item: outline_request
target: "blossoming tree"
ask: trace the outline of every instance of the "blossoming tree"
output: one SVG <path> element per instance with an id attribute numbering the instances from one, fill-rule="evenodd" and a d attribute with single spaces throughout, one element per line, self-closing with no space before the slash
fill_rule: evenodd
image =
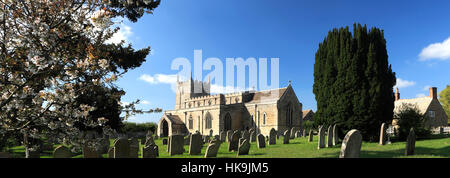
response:
<path id="1" fill-rule="evenodd" d="M 123 113 L 127 116 L 138 113 L 151 112 L 162 112 L 157 108 L 146 111 L 135 109 L 137 101 L 125 106 L 120 105 L 120 97 L 126 93 L 113 83 L 129 70 L 141 66 L 149 52 L 150 47 L 134 51 L 131 45 L 125 45 L 123 41 L 118 44 L 110 44 L 106 43 L 120 28 L 113 28 L 116 19 L 127 18 L 134 23 L 146 13 L 151 13 L 160 4 L 159 0 L 60 0 L 56 1 L 44 0 L 0 0 L 0 133 L 2 137 L 19 133 L 32 138 L 48 138 L 60 143 L 70 144 L 78 147 L 85 142 L 83 131 L 94 128 L 99 129 L 105 134 L 110 134 L 115 131 L 111 128 L 111 119 Z M 108 109 L 109 105 L 116 108 L 117 112 L 111 113 Z"/>

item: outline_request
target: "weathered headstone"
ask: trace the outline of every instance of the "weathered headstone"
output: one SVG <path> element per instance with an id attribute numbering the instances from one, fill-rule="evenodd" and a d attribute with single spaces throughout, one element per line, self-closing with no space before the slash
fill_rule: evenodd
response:
<path id="1" fill-rule="evenodd" d="M 306 137 L 307 136 L 306 131 L 306 129 L 303 129 L 302 135 L 304 136 L 302 137 Z"/>
<path id="2" fill-rule="evenodd" d="M 158 146 L 156 145 L 150 145 L 148 146 L 144 146 L 142 149 L 142 158 L 157 158 L 159 154 L 158 153 Z"/>
<path id="3" fill-rule="evenodd" d="M 242 137 L 240 137 L 246 139 L 250 141 L 250 133 L 246 130 L 244 131 L 243 132 Z"/>
<path id="4" fill-rule="evenodd" d="M 108 158 L 114 158 L 114 147 L 110 147 L 112 148 L 109 148 L 108 153 Z"/>
<path id="5" fill-rule="evenodd" d="M 256 132 L 253 128 L 250 132 L 250 142 L 256 142 L 256 135 L 257 137 Z"/>
<path id="6" fill-rule="evenodd" d="M 53 158 L 71 158 L 72 156 L 72 152 L 66 147 L 62 145 L 58 146 L 54 151 L 53 154 Z"/>
<path id="7" fill-rule="evenodd" d="M 309 135 L 308 142 L 312 142 L 313 140 L 313 134 L 314 136 L 313 131 L 312 128 L 309 132 L 309 133 L 308 137 Z"/>
<path id="8" fill-rule="evenodd" d="M 319 136 L 318 141 L 318 149 L 326 147 L 325 146 L 325 132 L 324 125 L 323 125 L 319 127 L 319 131 L 318 136 Z"/>
<path id="9" fill-rule="evenodd" d="M 155 145 L 155 143 L 153 137 L 146 137 L 146 139 L 143 145 L 147 146 L 154 145 Z"/>
<path id="10" fill-rule="evenodd" d="M 269 138 L 269 145 L 274 145 L 276 144 L 277 134 L 277 133 L 273 127 L 270 131 Z"/>
<path id="11" fill-rule="evenodd" d="M 225 131 L 221 131 L 219 135 L 220 139 L 220 141 L 225 142 L 226 140 L 226 132 Z"/>
<path id="12" fill-rule="evenodd" d="M 257 142 L 258 148 L 265 148 L 265 140 L 263 135 L 262 134 L 258 134 L 257 138 Z"/>
<path id="13" fill-rule="evenodd" d="M 170 156 L 178 154 L 183 154 L 184 150 L 184 139 L 183 135 L 171 135 L 169 141 L 169 154 Z"/>
<path id="14" fill-rule="evenodd" d="M 191 155 L 196 155 L 201 154 L 202 142 L 202 135 L 198 134 L 200 133 L 195 133 L 190 136 L 189 153 Z"/>
<path id="15" fill-rule="evenodd" d="M 85 144 L 82 149 L 83 154 L 83 158 L 101 158 L 101 155 L 96 151 L 98 150 L 94 150 L 96 149 L 89 146 L 86 144 Z"/>
<path id="16" fill-rule="evenodd" d="M 362 136 L 358 130 L 354 129 L 348 132 L 344 138 L 344 140 L 343 140 L 340 153 L 339 158 L 359 158 L 360 154 L 361 147 L 362 141 Z"/>
<path id="17" fill-rule="evenodd" d="M 332 126 L 331 124 L 328 128 L 327 135 L 327 142 L 326 147 L 332 147 L 333 145 L 333 133 Z"/>
<path id="18" fill-rule="evenodd" d="M 405 155 L 414 155 L 415 147 L 416 137 L 415 132 L 413 128 L 412 129 L 411 127 L 410 132 L 407 138 L 406 146 Z"/>
<path id="19" fill-rule="evenodd" d="M 163 145 L 167 145 L 168 143 L 168 141 L 165 137 L 162 141 Z"/>
<path id="20" fill-rule="evenodd" d="M 333 127 L 333 144 L 332 142 L 333 146 L 338 144 L 339 143 L 339 139 L 338 134 L 337 126 L 336 123 Z"/>
<path id="21" fill-rule="evenodd" d="M 290 129 L 290 139 L 294 139 L 295 137 L 295 128 L 294 127 Z"/>
<path id="22" fill-rule="evenodd" d="M 225 133 L 227 133 L 227 138 L 226 136 L 227 140 L 225 141 L 230 142 L 231 140 L 231 136 L 232 138 L 233 131 L 229 130 Z"/>
<path id="23" fill-rule="evenodd" d="M 385 140 L 386 132 L 385 123 L 382 123 L 380 130 L 379 145 L 385 145 Z"/>
<path id="24" fill-rule="evenodd" d="M 100 144 L 98 149 L 100 154 L 104 154 L 108 152 L 110 146 L 110 142 L 108 138 L 103 138 L 100 140 Z"/>
<path id="25" fill-rule="evenodd" d="M 139 143 L 137 139 L 133 137 L 134 138 L 129 139 L 129 146 L 130 144 L 129 148 L 130 154 L 129 152 L 130 156 L 128 157 L 133 158 L 138 158 L 139 147 Z"/>
<path id="26" fill-rule="evenodd" d="M 288 130 L 286 130 L 283 135 L 283 144 L 289 144 L 290 135 L 290 131 Z"/>
<path id="27" fill-rule="evenodd" d="M 216 157 L 221 144 L 221 142 L 216 142 L 212 141 L 208 146 L 205 153 L 205 158 L 214 157 Z"/>
<path id="28" fill-rule="evenodd" d="M 114 143 L 114 158 L 129 158 L 130 154 L 130 144 L 128 140 L 129 139 L 123 138 L 118 138 L 120 139 L 116 139 Z"/>
<path id="29" fill-rule="evenodd" d="M 189 133 L 185 138 L 184 136 L 184 145 L 189 145 L 190 140 L 190 136 L 193 134 Z"/>
<path id="30" fill-rule="evenodd" d="M 211 129 L 209 133 L 209 136 L 212 137 L 213 135 L 213 130 Z"/>
<path id="31" fill-rule="evenodd" d="M 248 139 L 243 139 L 242 143 L 239 146 L 237 155 L 239 156 L 240 155 L 248 155 L 250 147 L 250 143 Z"/>
<path id="32" fill-rule="evenodd" d="M 239 137 L 237 132 L 234 132 L 231 137 L 228 149 L 228 151 L 236 151 L 238 150 L 239 142 Z"/>
<path id="33" fill-rule="evenodd" d="M 301 138 L 302 136 L 302 132 L 300 131 L 296 131 L 295 134 L 296 139 L 297 138 Z"/>
<path id="34" fill-rule="evenodd" d="M 203 136 L 203 138 L 201 140 L 203 141 L 201 145 L 203 145 L 205 143 L 209 143 L 210 139 L 210 137 L 208 136 Z"/>

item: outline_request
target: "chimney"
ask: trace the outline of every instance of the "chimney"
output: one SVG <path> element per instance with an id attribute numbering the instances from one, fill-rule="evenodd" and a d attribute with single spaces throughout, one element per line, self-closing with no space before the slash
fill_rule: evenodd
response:
<path id="1" fill-rule="evenodd" d="M 432 99 L 437 99 L 437 87 L 430 87 L 429 90 L 429 97 L 434 98 Z"/>
<path id="2" fill-rule="evenodd" d="M 395 96 L 395 101 L 399 100 L 400 99 L 400 95 L 399 90 L 400 89 L 396 88 L 396 92 L 394 96 Z"/>

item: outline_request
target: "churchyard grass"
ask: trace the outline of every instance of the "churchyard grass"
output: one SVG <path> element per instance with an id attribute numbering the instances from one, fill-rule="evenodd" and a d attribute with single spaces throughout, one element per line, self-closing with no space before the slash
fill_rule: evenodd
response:
<path id="1" fill-rule="evenodd" d="M 405 152 L 405 146 L 406 142 L 395 142 L 381 146 L 376 142 L 363 142 L 361 150 L 360 158 L 439 158 L 450 157 L 450 137 L 445 138 L 437 138 L 421 140 L 417 140 L 415 155 L 411 156 L 404 156 Z M 252 142 L 249 153 L 248 155 L 238 156 L 241 158 L 338 158 L 341 145 L 339 144 L 334 147 L 317 149 L 317 136 L 315 136 L 313 142 L 308 142 L 306 137 L 291 139 L 289 144 L 282 144 L 283 140 L 283 136 L 279 138 L 276 145 L 266 145 L 266 148 L 260 149 L 257 148 L 256 142 Z M 162 138 L 155 140 L 155 142 L 159 148 L 159 158 L 203 158 L 208 144 L 204 144 L 200 155 L 189 155 L 189 145 L 184 145 L 185 151 L 182 155 L 169 156 L 169 152 L 166 152 L 167 146 L 162 144 Z M 237 152 L 228 152 L 228 143 L 225 142 L 221 144 L 217 157 L 220 158 L 236 158 Z M 23 146 L 18 146 L 10 148 L 13 153 L 14 157 L 24 157 L 24 152 L 25 150 Z M 52 158 L 52 151 L 46 151 L 41 154 L 41 158 Z M 140 145 L 139 153 L 139 157 L 142 157 L 142 149 L 143 145 Z M 83 158 L 82 154 L 72 157 L 75 158 Z M 112 138 L 110 141 L 111 146 L 114 144 Z M 103 154 L 104 159 L 108 157 L 107 154 Z M 58 145 L 54 145 L 55 149 Z"/>

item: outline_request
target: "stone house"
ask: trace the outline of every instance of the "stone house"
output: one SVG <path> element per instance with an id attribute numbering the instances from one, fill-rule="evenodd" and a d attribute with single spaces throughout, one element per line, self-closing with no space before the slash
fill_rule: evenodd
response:
<path id="1" fill-rule="evenodd" d="M 398 88 L 396 89 L 396 93 L 394 94 L 395 98 L 395 103 L 394 114 L 399 113 L 403 105 L 410 105 L 414 106 L 418 109 L 421 114 L 425 114 L 428 116 L 428 120 L 425 120 L 424 127 L 431 129 L 447 126 L 448 122 L 448 117 L 445 112 L 437 97 L 437 88 L 432 86 L 429 90 L 429 96 L 422 97 L 410 99 L 400 99 L 400 94 Z M 392 124 L 394 128 L 398 128 L 398 124 L 397 126 L 398 119 L 394 118 Z"/>
<path id="2" fill-rule="evenodd" d="M 220 131 L 235 130 L 248 130 L 252 128 L 256 129 L 257 133 L 261 133 L 265 135 L 269 135 L 270 129 L 274 128 L 280 133 L 291 128 L 302 129 L 302 106 L 290 84 L 287 87 L 263 91 L 248 91 L 235 93 L 210 95 L 210 82 L 193 81 L 192 76 L 189 80 L 181 82 L 177 80 L 176 103 L 174 110 L 165 111 L 158 124 L 157 134 L 162 137 L 168 136 L 174 134 L 186 134 L 198 131 L 203 135 L 208 135 L 212 129 L 213 135 L 219 135 Z"/>

